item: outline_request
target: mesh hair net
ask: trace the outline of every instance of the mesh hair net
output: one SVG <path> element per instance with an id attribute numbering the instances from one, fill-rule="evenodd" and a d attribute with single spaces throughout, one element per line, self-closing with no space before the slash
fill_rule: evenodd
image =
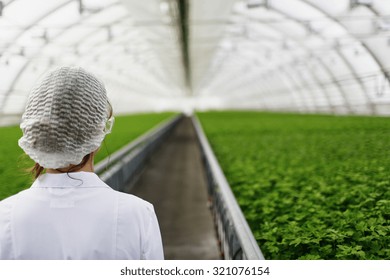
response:
<path id="1" fill-rule="evenodd" d="M 104 85 L 95 77 L 81 68 L 69 67 L 62 67 L 46 75 L 41 82 L 30 93 L 20 126 L 24 134 L 19 140 L 19 146 L 36 162 L 45 168 L 61 168 L 80 163 L 84 156 L 94 151 L 101 145 L 106 133 L 106 124 L 109 113 L 109 103 Z"/>

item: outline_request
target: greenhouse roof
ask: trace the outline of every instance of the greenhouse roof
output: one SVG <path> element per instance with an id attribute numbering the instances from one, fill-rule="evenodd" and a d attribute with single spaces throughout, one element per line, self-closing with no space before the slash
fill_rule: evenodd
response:
<path id="1" fill-rule="evenodd" d="M 225 108 L 354 114 L 367 114 L 390 115 L 390 4 L 388 0 L 207 0 L 98 0 L 0 0 L 0 114 L 2 123 L 17 122 L 24 109 L 29 91 L 39 77 L 50 69 L 64 65 L 79 65 L 97 74 L 105 83 L 115 111 L 119 113 L 142 111 L 209 109 L 221 109 Z"/>

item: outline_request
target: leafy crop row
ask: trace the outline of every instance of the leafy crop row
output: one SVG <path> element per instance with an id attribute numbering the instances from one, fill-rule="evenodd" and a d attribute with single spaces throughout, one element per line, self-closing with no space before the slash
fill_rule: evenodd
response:
<path id="1" fill-rule="evenodd" d="M 335 116 L 282 114 L 245 112 L 212 112 L 198 114 L 211 144 L 243 211 L 266 258 L 271 259 L 390 259 L 390 119 L 377 117 Z"/>
<path id="2" fill-rule="evenodd" d="M 18 146 L 17 141 L 21 137 L 22 133 L 18 126 L 1 127 L 0 150 L 1 161 L 0 162 L 0 200 L 1 200 L 30 186 L 32 182 L 32 176 L 25 170 L 33 166 L 33 161 L 24 154 L 22 149 Z M 171 113 L 161 113 L 159 114 L 142 114 L 116 117 L 112 133 L 107 136 L 101 148 L 97 154 L 95 159 L 95 163 L 101 160 L 121 147 L 153 127 L 163 120 L 174 115 Z"/>

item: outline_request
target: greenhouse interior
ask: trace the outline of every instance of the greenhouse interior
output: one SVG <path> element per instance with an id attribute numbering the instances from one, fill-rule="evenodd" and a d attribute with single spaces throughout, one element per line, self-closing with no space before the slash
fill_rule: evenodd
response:
<path id="1" fill-rule="evenodd" d="M 35 0 L 0 0 L 0 202 L 30 187 L 35 180 L 30 171 L 35 162 L 17 145 L 22 133 L 20 125 L 32 89 L 46 73 L 63 66 L 80 67 L 96 75 L 104 84 L 116 119 L 111 132 L 105 139 L 95 158 L 94 172 L 113 189 L 137 196 L 153 204 L 160 226 L 165 259 L 180 259 L 353 260 L 390 260 L 390 2 L 385 0 Z"/>

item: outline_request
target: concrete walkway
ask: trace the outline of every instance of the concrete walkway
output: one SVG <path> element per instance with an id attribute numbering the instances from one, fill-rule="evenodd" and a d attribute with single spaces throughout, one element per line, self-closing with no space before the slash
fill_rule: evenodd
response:
<path id="1" fill-rule="evenodd" d="M 154 207 L 159 220 L 166 259 L 219 259 L 220 255 L 211 214 L 207 204 L 207 190 L 204 170 L 195 132 L 190 119 L 185 117 L 178 125 L 166 141 L 149 162 L 139 179 L 131 190 L 132 193 L 152 203 Z"/>

